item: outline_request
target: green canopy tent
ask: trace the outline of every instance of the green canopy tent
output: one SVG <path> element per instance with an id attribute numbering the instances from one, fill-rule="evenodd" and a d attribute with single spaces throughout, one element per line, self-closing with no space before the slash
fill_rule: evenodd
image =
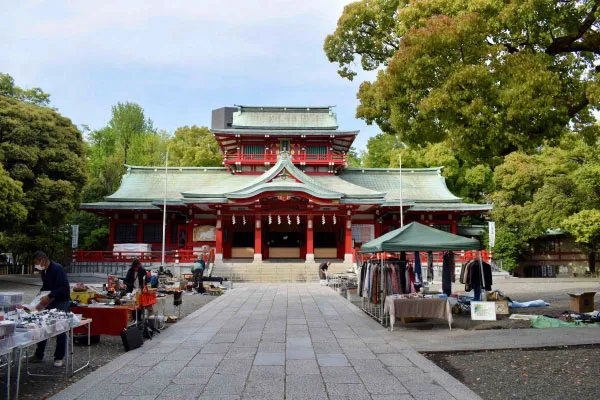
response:
<path id="1" fill-rule="evenodd" d="M 361 252 L 366 253 L 394 252 L 407 251 L 445 251 L 468 250 L 480 250 L 481 246 L 479 241 L 475 239 L 471 239 L 439 230 L 422 224 L 417 222 L 413 222 L 403 227 L 387 233 L 361 246 Z"/>

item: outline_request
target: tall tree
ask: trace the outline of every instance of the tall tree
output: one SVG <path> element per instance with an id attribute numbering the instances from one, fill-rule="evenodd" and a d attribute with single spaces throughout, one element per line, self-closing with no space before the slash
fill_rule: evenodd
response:
<path id="1" fill-rule="evenodd" d="M 555 144 L 570 125 L 592 144 L 599 135 L 591 112 L 597 110 L 600 97 L 596 65 L 600 62 L 600 40 L 598 14 L 599 0 L 549 0 L 523 1 L 435 0 L 421 1 L 397 0 L 361 0 L 346 6 L 334 33 L 325 39 L 325 51 L 331 62 L 339 63 L 341 76 L 354 77 L 353 65 L 358 58 L 366 71 L 381 68 L 374 82 L 365 82 L 360 86 L 357 116 L 371 123 L 377 123 L 385 133 L 398 134 L 404 144 L 424 146 L 428 143 L 444 143 L 457 152 L 459 158 L 475 164 L 483 162 L 493 167 L 502 162 L 501 157 L 517 150 L 529 153 L 541 145 Z"/>
<path id="2" fill-rule="evenodd" d="M 146 118 L 142 107 L 135 103 L 126 102 L 121 104 L 120 102 L 112 108 L 112 117 L 108 126 L 114 133 L 116 141 L 123 149 L 123 155 L 125 165 L 129 162 L 128 156 L 130 148 L 136 139 L 154 130 L 152 120 Z"/>
<path id="3" fill-rule="evenodd" d="M 3 167 L 9 176 L 3 175 L 0 179 L 6 181 L 14 194 L 13 199 L 19 201 L 18 185 L 22 188 L 23 194 L 21 202 L 28 214 L 21 222 L 4 226 L 5 232 L 2 243 L 16 256 L 30 253 L 37 248 L 44 248 L 50 253 L 56 253 L 63 249 L 68 230 L 64 223 L 67 215 L 77 207 L 81 190 L 86 180 L 86 163 L 84 146 L 81 133 L 69 120 L 51 109 L 26 103 L 0 95 L 0 159 Z M 13 205 L 13 211 L 22 216 L 23 212 L 17 205 Z M 13 179 L 17 185 L 12 184 L 7 178 Z"/>
<path id="4" fill-rule="evenodd" d="M 44 92 L 39 88 L 23 89 L 15 85 L 14 79 L 9 74 L 0 73 L 0 96 L 10 97 L 23 102 L 34 104 L 40 106 L 49 106 L 50 102 L 50 95 Z"/>
<path id="5" fill-rule="evenodd" d="M 205 127 L 199 127 L 195 125 L 190 127 L 186 126 L 177 129 L 169 145 L 170 152 L 169 163 L 175 166 L 195 166 L 199 167 L 204 166 L 208 167 L 213 166 L 222 166 L 222 156 L 218 144 L 209 130 Z"/>

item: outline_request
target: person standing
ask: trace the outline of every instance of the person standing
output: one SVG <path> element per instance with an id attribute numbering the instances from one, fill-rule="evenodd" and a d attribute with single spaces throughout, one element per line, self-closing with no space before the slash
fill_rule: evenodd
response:
<path id="1" fill-rule="evenodd" d="M 326 279 L 326 273 L 331 263 L 331 261 L 327 261 L 322 263 L 321 263 L 319 267 L 319 279 L 324 280 Z"/>
<path id="2" fill-rule="evenodd" d="M 41 298 L 40 305 L 48 309 L 57 309 L 65 312 L 69 312 L 70 306 L 70 285 L 66 273 L 61 265 L 49 259 L 47 255 L 41 251 L 37 251 L 33 257 L 35 269 L 41 271 L 42 285 L 41 291 L 49 291 L 49 294 Z M 65 332 L 57 336 L 56 347 L 54 354 L 54 366 L 59 367 L 63 367 L 66 348 L 66 344 L 67 336 Z M 43 361 L 47 340 L 39 342 L 31 361 L 36 362 Z"/>
<path id="3" fill-rule="evenodd" d="M 139 259 L 135 259 L 132 264 L 125 277 L 124 282 L 127 287 L 127 293 L 132 293 L 134 289 L 143 289 L 147 273 L 145 269 L 143 268 Z"/>
<path id="4" fill-rule="evenodd" d="M 206 265 L 204 260 L 202 256 L 199 256 L 197 260 L 194 263 L 191 268 L 191 272 L 193 273 L 194 279 L 194 286 L 198 293 L 204 293 L 203 278 L 203 274 L 205 270 Z"/>

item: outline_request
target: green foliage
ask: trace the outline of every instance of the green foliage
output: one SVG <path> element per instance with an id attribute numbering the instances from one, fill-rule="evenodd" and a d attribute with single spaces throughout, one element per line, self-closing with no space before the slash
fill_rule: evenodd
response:
<path id="1" fill-rule="evenodd" d="M 597 109 L 600 96 L 595 66 L 600 60 L 600 24 L 597 19 L 598 3 L 592 0 L 574 1 L 537 0 L 528 2 L 518 1 L 442 0 L 416 1 L 396 0 L 361 0 L 346 6 L 334 33 L 325 39 L 325 51 L 330 60 L 339 64 L 341 75 L 352 79 L 355 73 L 352 69 L 358 59 L 364 71 L 381 68 L 375 81 L 362 83 L 358 95 L 360 102 L 356 115 L 370 123 L 377 123 L 384 133 L 399 135 L 401 142 L 410 147 L 426 147 L 430 143 L 444 143 L 455 152 L 457 158 L 471 166 L 488 164 L 493 170 L 500 158 L 517 150 L 530 154 L 542 145 L 555 145 L 570 126 L 591 144 L 599 135 L 591 112 Z"/>
<path id="2" fill-rule="evenodd" d="M 71 214 L 69 221 L 69 225 L 79 225 L 79 249 L 86 250 L 92 250 L 107 249 L 109 232 L 107 218 L 84 211 L 78 211 Z"/>
<path id="3" fill-rule="evenodd" d="M 43 92 L 41 88 L 23 89 L 15 85 L 14 79 L 10 75 L 6 74 L 0 73 L 0 96 L 10 97 L 23 102 L 33 104 L 40 106 L 48 106 L 50 103 L 50 95 Z"/>
<path id="4" fill-rule="evenodd" d="M 218 144 L 209 130 L 205 127 L 199 127 L 195 125 L 190 127 L 186 126 L 177 129 L 169 145 L 170 152 L 169 155 L 169 164 L 175 166 L 180 166 L 213 167 L 222 166 L 222 156 Z"/>
<path id="5" fill-rule="evenodd" d="M 357 168 L 361 167 L 363 161 L 362 160 L 362 155 L 357 152 L 356 148 L 352 147 L 348 151 L 346 160 L 348 169 L 349 168 Z"/>
<path id="6" fill-rule="evenodd" d="M 576 241 L 587 245 L 592 244 L 600 244 L 600 209 L 589 209 L 587 210 L 583 210 L 570 216 L 563 221 L 563 227 L 574 236 Z"/>
<path id="7" fill-rule="evenodd" d="M 121 104 L 120 102 L 112 108 L 112 117 L 108 125 L 114 136 L 115 142 L 123 148 L 123 159 L 125 164 L 129 163 L 129 150 L 140 137 L 154 131 L 152 120 L 146 118 L 142 107 L 135 103 L 126 102 Z"/>
<path id="8" fill-rule="evenodd" d="M 504 227 L 496 230 L 495 244 L 493 249 L 494 253 L 494 258 L 497 260 L 502 260 L 502 269 L 509 271 L 513 271 L 518 266 L 518 262 L 522 255 L 527 243 L 518 233 Z"/>
<path id="9" fill-rule="evenodd" d="M 0 218 L 4 212 L 13 221 L 3 226 L 2 247 L 10 250 L 17 259 L 38 249 L 43 249 L 53 255 L 62 253 L 68 238 L 68 230 L 65 224 L 66 217 L 78 206 L 81 190 L 86 181 L 86 163 L 84 146 L 81 133 L 70 121 L 51 109 L 30 104 L 5 96 L 0 96 L 0 158 L 2 165 L 0 176 L 0 202 L 7 202 L 0 206 Z"/>

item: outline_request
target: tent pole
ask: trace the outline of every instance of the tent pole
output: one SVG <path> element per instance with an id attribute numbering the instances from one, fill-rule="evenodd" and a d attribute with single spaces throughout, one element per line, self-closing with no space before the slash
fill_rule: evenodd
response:
<path id="1" fill-rule="evenodd" d="M 485 280 L 483 266 L 481 250 L 479 250 L 478 253 L 479 257 L 480 273 L 481 276 L 482 294 L 485 290 Z M 480 300 L 481 302 L 481 298 L 480 296 Z"/>

